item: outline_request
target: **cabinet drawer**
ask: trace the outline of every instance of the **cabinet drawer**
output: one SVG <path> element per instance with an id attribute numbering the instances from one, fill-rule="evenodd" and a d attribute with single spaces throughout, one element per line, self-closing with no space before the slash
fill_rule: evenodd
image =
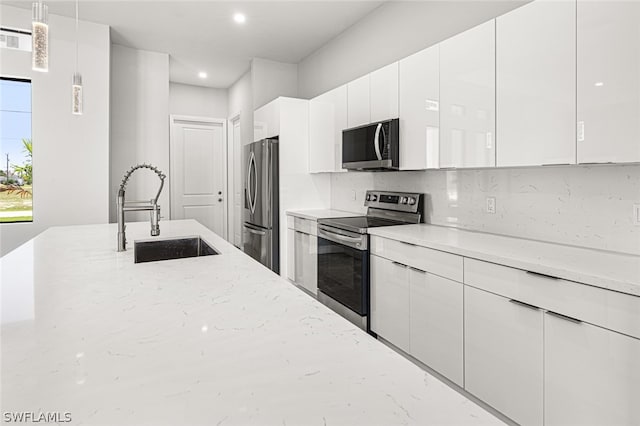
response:
<path id="1" fill-rule="evenodd" d="M 640 297 L 629 295 L 574 282 L 532 273 L 522 270 L 473 259 L 465 258 L 464 263 L 464 283 L 469 285 L 530 304 L 593 324 L 640 338 Z"/>
<path id="2" fill-rule="evenodd" d="M 312 235 L 317 236 L 317 222 L 312 220 L 298 217 L 293 217 L 293 227 L 296 231 L 301 232 Z"/>
<path id="3" fill-rule="evenodd" d="M 371 253 L 427 272 L 460 282 L 463 280 L 463 258 L 460 256 L 403 242 L 375 236 L 371 236 Z"/>

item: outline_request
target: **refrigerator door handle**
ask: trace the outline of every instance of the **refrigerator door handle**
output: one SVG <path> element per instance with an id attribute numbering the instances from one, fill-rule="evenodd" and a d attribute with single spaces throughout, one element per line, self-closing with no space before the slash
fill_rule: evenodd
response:
<path id="1" fill-rule="evenodd" d="M 251 152 L 248 166 L 247 177 L 246 191 L 250 210 L 252 214 L 255 213 L 255 198 L 257 195 L 257 177 L 256 179 L 256 183 L 254 186 L 254 194 L 252 199 L 251 190 L 251 178 L 252 166 L 255 167 L 255 153 Z"/>
<path id="2" fill-rule="evenodd" d="M 252 207 L 252 213 L 255 213 L 256 204 L 257 200 L 257 194 L 258 188 L 257 190 L 258 185 L 257 168 L 255 156 L 256 155 L 252 153 L 253 167 L 253 173 L 255 182 L 254 185 L 254 189 Z"/>

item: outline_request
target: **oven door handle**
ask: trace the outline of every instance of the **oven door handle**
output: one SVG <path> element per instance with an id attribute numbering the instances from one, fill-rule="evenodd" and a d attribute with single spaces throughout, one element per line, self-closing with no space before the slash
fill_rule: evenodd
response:
<path id="1" fill-rule="evenodd" d="M 321 228 L 318 228 L 318 236 L 337 243 L 343 243 L 348 246 L 354 248 L 358 250 L 367 250 L 366 238 L 360 237 L 352 237 L 339 234 L 327 231 Z"/>

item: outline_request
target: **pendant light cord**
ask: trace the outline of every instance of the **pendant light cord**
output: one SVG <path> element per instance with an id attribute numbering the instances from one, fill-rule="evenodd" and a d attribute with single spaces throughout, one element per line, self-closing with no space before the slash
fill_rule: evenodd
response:
<path id="1" fill-rule="evenodd" d="M 76 22 L 75 22 L 76 42 L 76 49 L 75 68 L 76 74 L 78 71 L 78 32 L 79 34 L 78 27 L 78 6 L 79 0 L 75 0 L 75 18 Z"/>

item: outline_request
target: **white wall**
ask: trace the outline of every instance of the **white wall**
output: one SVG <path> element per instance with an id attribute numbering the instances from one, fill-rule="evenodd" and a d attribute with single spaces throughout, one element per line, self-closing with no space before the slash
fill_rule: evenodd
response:
<path id="1" fill-rule="evenodd" d="M 244 190 L 242 173 L 244 166 L 242 159 L 242 150 L 243 146 L 253 141 L 253 104 L 251 71 L 248 71 L 228 89 L 228 117 L 232 118 L 238 115 L 240 116 L 240 128 L 241 136 L 239 145 L 234 145 L 231 156 L 233 181 L 230 185 L 229 194 L 233 194 L 233 198 L 229 200 L 229 205 L 240 204 L 240 209 L 235 208 L 229 211 L 233 229 L 233 235 L 240 235 L 240 241 L 233 241 L 236 245 L 241 246 L 242 225 L 243 221 L 242 214 L 244 201 L 242 197 Z"/>
<path id="2" fill-rule="evenodd" d="M 311 98 L 383 66 L 391 63 L 515 8 L 527 1 L 410 1 L 388 2 L 379 7 L 325 45 L 298 63 L 298 97 Z"/>
<path id="3" fill-rule="evenodd" d="M 281 96 L 286 97 L 297 97 L 298 93 L 298 68 L 296 64 L 284 63 L 258 58 L 253 58 L 251 66 L 253 101 L 253 109 L 256 109 Z"/>
<path id="4" fill-rule="evenodd" d="M 169 166 L 169 58 L 167 54 L 134 49 L 114 44 L 111 51 L 111 128 L 109 217 L 112 222 L 116 221 L 115 206 L 117 191 L 124 174 L 130 167 L 139 163 L 153 164 L 168 176 L 159 203 L 161 207 L 161 217 L 168 220 L 170 216 L 169 193 L 170 184 Z M 155 197 L 160 181 L 154 173 L 148 170 L 139 170 L 133 175 L 127 185 L 126 200 L 148 200 Z M 126 221 L 149 220 L 147 212 L 127 213 Z"/>
<path id="5" fill-rule="evenodd" d="M 630 253 L 640 255 L 640 227 L 632 224 L 632 206 L 640 202 L 640 165 L 603 165 L 599 166 L 569 166 L 481 170 L 364 173 L 352 172 L 332 175 L 332 208 L 363 212 L 363 198 L 365 189 L 416 191 L 426 193 L 428 197 L 426 222 L 434 224 L 586 247 Z M 496 197 L 496 214 L 485 213 L 486 197 Z M 354 190 L 358 200 L 351 199 Z"/>
<path id="6" fill-rule="evenodd" d="M 80 21 L 79 70 L 83 74 L 84 112 L 82 116 L 71 115 L 71 79 L 75 65 L 75 20 L 54 15 L 50 15 L 50 56 L 48 73 L 31 72 L 31 52 L 1 50 L 0 75 L 32 79 L 32 127 L 34 182 L 34 218 L 32 223 L 0 224 L 0 251 L 3 255 L 52 226 L 103 223 L 108 222 L 109 192 L 109 78 L 110 34 L 107 26 Z M 0 22 L 2 26 L 31 30 L 31 12 L 27 10 L 1 5 L 0 10 Z"/>
<path id="7" fill-rule="evenodd" d="M 199 116 L 213 118 L 221 118 L 226 119 L 228 116 L 228 90 L 204 87 L 171 82 L 169 84 L 169 114 L 182 115 Z"/>

